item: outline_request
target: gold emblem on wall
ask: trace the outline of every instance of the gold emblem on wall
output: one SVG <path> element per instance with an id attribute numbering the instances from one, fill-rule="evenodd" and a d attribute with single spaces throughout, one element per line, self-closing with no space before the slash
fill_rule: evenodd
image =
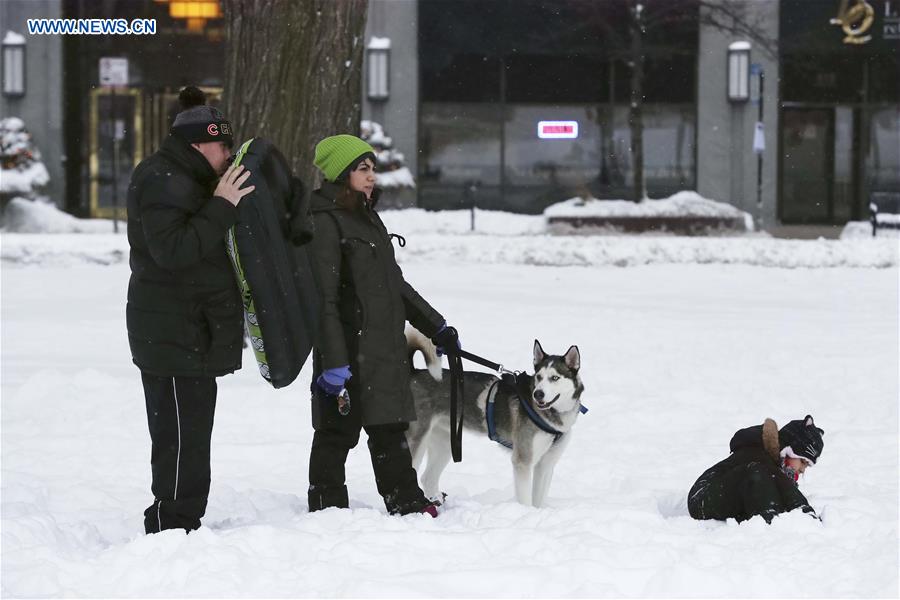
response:
<path id="1" fill-rule="evenodd" d="M 831 19 L 829 24 L 841 26 L 846 36 L 842 41 L 846 44 L 863 44 L 871 41 L 871 35 L 865 35 L 874 22 L 874 8 L 865 0 L 856 0 L 852 7 L 848 8 L 849 0 L 841 0 L 840 8 L 837 17 Z"/>

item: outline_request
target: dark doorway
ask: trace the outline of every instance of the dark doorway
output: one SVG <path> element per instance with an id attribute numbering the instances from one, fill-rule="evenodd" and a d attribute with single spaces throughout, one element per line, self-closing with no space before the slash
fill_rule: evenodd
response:
<path id="1" fill-rule="evenodd" d="M 782 114 L 781 169 L 780 220 L 787 224 L 814 223 L 830 223 L 834 221 L 833 191 L 834 169 L 834 110 L 822 108 L 785 108 Z"/>

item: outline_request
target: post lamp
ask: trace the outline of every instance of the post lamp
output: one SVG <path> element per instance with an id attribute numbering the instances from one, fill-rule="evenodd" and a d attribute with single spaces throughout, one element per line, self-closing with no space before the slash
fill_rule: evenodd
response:
<path id="1" fill-rule="evenodd" d="M 744 41 L 737 41 L 729 44 L 727 55 L 727 79 L 728 83 L 727 92 L 728 100 L 732 102 L 747 102 L 750 95 L 749 77 L 750 73 L 750 57 L 751 43 Z"/>
<path id="2" fill-rule="evenodd" d="M 367 97 L 371 100 L 387 100 L 389 96 L 390 38 L 373 38 L 370 41 L 367 48 Z"/>
<path id="3" fill-rule="evenodd" d="M 4 95 L 10 97 L 20 97 L 25 95 L 25 41 L 23 36 L 8 31 L 2 43 L 3 86 L 2 90 Z"/>

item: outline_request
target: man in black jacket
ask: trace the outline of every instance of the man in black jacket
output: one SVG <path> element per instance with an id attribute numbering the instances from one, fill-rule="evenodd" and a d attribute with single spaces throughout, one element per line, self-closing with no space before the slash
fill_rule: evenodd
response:
<path id="1" fill-rule="evenodd" d="M 126 313 L 128 335 L 133 361 L 141 369 L 152 448 L 151 458 L 153 503 L 144 513 L 147 534 L 174 528 L 197 529 L 206 507 L 210 483 L 210 443 L 216 397 L 216 378 L 240 369 L 243 337 L 242 306 L 224 242 L 227 230 L 237 221 L 237 204 L 254 186 L 241 187 L 251 173 L 229 166 L 233 140 L 231 126 L 218 109 L 205 105 L 205 95 L 195 87 L 187 87 L 179 95 L 182 108 L 160 150 L 140 163 L 133 173 L 128 192 L 128 232 L 131 272 Z"/>
<path id="2" fill-rule="evenodd" d="M 812 416 L 808 415 L 804 419 L 791 421 L 779 431 L 775 422 L 767 418 L 763 424 L 742 429 L 736 432 L 730 442 L 731 455 L 705 471 L 695 483 L 688 494 L 689 514 L 696 519 L 708 519 L 725 520 L 733 518 L 740 522 L 760 514 L 769 524 L 776 515 L 799 508 L 804 512 L 817 516 L 797 485 L 800 475 L 807 467 L 815 464 L 823 449 L 823 430 L 815 426 Z"/>

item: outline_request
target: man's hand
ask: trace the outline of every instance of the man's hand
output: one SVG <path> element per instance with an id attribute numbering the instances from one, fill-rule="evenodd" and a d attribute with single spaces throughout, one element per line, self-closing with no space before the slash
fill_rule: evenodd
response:
<path id="1" fill-rule="evenodd" d="M 214 192 L 214 196 L 219 196 L 225 199 L 235 206 L 237 206 L 243 197 L 255 190 L 255 186 L 241 187 L 249 177 L 251 173 L 245 169 L 243 165 L 235 166 L 231 164 L 222 176 Z"/>

